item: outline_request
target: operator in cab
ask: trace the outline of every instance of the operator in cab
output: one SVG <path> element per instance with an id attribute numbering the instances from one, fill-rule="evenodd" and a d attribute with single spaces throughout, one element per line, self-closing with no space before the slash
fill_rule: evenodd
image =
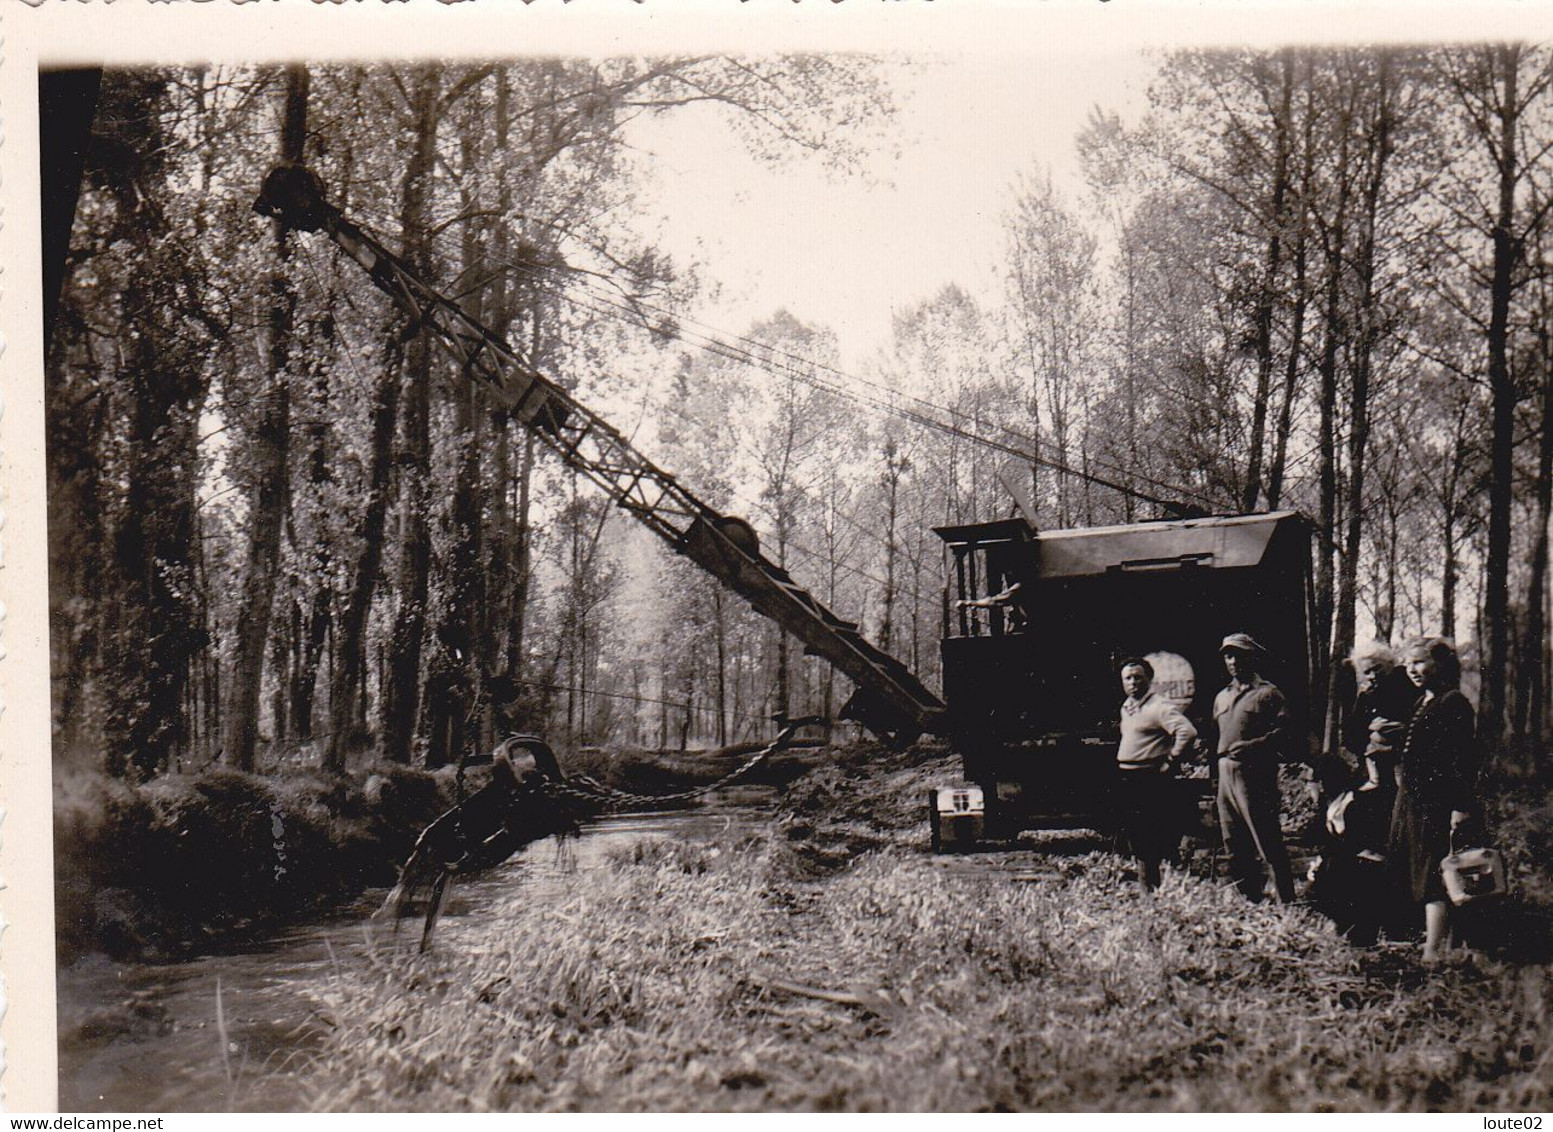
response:
<path id="1" fill-rule="evenodd" d="M 1261 900 L 1264 887 L 1263 864 L 1271 871 L 1277 900 L 1286 904 L 1294 899 L 1292 870 L 1280 827 L 1279 763 L 1289 740 L 1289 718 L 1285 697 L 1275 685 L 1260 675 L 1264 650 L 1250 635 L 1239 631 L 1224 638 L 1220 650 L 1231 682 L 1217 694 L 1212 713 L 1217 731 L 1218 779 L 1217 806 L 1222 839 L 1235 881 L 1248 900 Z"/>
<path id="2" fill-rule="evenodd" d="M 1172 854 L 1176 838 L 1171 822 L 1171 768 L 1174 761 L 1182 757 L 1197 737 L 1196 729 L 1174 703 L 1153 693 L 1154 668 L 1146 658 L 1129 658 L 1120 667 L 1121 684 L 1126 697 L 1120 709 L 1120 742 L 1117 750 L 1119 815 L 1133 854 L 1138 863 L 1140 885 L 1147 891 L 1159 887 L 1162 861 Z"/>

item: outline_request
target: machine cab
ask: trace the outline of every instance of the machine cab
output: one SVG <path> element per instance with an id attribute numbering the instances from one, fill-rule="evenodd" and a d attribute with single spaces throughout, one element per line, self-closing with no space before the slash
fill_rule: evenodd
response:
<path id="1" fill-rule="evenodd" d="M 1148 657 L 1156 671 L 1154 690 L 1175 700 L 1202 732 L 1216 692 L 1227 680 L 1217 648 L 1229 632 L 1250 632 L 1267 650 L 1265 675 L 1284 691 L 1297 724 L 1303 729 L 1311 658 L 1309 524 L 1296 513 L 1290 511 L 1039 532 L 1021 519 L 935 529 L 945 545 L 947 578 L 942 659 L 950 733 L 964 760 L 967 780 L 984 788 L 989 812 L 1020 826 L 1096 825 L 1113 781 L 1120 701 L 1118 666 L 1128 656 Z"/>

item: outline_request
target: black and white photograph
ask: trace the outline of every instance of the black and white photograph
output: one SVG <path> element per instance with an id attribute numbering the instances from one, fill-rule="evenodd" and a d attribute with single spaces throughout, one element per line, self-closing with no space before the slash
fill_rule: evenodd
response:
<path id="1" fill-rule="evenodd" d="M 8 1056 L 7 1107 L 71 1113 L 1213 1112 L 1538 1114 L 1553 1111 L 1553 20 L 1506 4 L 1439 17 L 1379 3 L 1323 24 L 1310 6 L 817 4 L 378 5 L 15 6 L 6 19 L 5 212 L 4 335 L 4 557 L 5 642 L 0 782 L 6 986 L 31 985 L 35 1055 Z"/>

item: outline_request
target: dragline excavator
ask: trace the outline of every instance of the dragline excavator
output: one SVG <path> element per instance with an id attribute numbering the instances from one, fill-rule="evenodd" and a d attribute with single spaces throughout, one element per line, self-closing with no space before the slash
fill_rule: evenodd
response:
<path id="1" fill-rule="evenodd" d="M 891 744 L 906 744 L 922 733 L 939 733 L 944 729 L 945 707 L 905 666 L 864 639 L 856 625 L 831 612 L 760 551 L 754 531 L 744 519 L 721 514 L 648 459 L 606 421 L 525 361 L 515 348 L 421 278 L 409 265 L 325 199 L 321 178 L 303 166 L 282 163 L 268 174 L 254 208 L 290 228 L 327 235 L 410 318 L 412 328 L 430 331 L 456 359 L 466 380 L 473 381 L 571 468 L 596 484 L 613 500 L 681 554 L 685 555 L 853 681 L 857 689 L 841 710 L 840 718 L 855 720 Z"/>
<path id="2" fill-rule="evenodd" d="M 413 328 L 433 332 L 473 380 L 571 467 L 601 487 L 616 503 L 851 679 L 857 690 L 840 712 L 895 745 L 927 733 L 946 737 L 962 757 L 964 782 L 931 791 L 928 815 L 935 847 L 947 849 L 1007 838 L 1032 827 L 1109 829 L 1116 816 L 1117 669 L 1125 658 L 1146 658 L 1157 674 L 1157 692 L 1206 727 L 1222 672 L 1218 644 L 1230 633 L 1250 634 L 1267 652 L 1267 676 L 1283 690 L 1294 724 L 1290 751 L 1307 747 L 1306 715 L 1317 648 L 1312 627 L 1310 524 L 1295 512 L 1211 516 L 1153 499 L 1178 517 L 1100 528 L 1038 530 L 1031 509 L 1021 503 L 1024 516 L 934 529 L 945 547 L 944 703 L 903 665 L 863 639 L 856 626 L 828 610 L 762 554 L 748 522 L 718 513 L 638 452 L 619 432 L 552 381 L 325 200 L 320 179 L 300 165 L 280 165 L 269 174 L 255 208 L 293 228 L 324 233 L 406 313 Z M 1204 777 L 1183 778 L 1181 822 L 1202 814 Z"/>

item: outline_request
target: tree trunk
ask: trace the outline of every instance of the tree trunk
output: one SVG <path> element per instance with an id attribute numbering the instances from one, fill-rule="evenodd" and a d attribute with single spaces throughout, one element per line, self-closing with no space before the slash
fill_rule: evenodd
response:
<path id="1" fill-rule="evenodd" d="M 253 770 L 264 661 L 273 605 L 282 526 L 289 495 L 288 466 L 290 419 L 290 390 L 289 375 L 297 300 L 290 257 L 290 231 L 277 221 L 275 235 L 276 266 L 270 281 L 268 385 L 255 396 L 260 406 L 250 445 L 251 485 L 248 540 L 242 592 L 234 634 L 232 675 L 227 688 L 225 757 L 230 764 L 244 771 Z M 280 158 L 298 164 L 303 160 L 309 79 L 305 66 L 288 67 Z"/>
<path id="2" fill-rule="evenodd" d="M 319 352 L 311 364 L 310 420 L 306 427 L 307 447 L 307 484 L 315 505 L 315 543 L 311 554 L 314 570 L 309 582 L 310 593 L 299 632 L 300 660 L 291 683 L 289 707 L 294 735 L 301 741 L 311 741 L 319 670 L 331 632 L 336 596 L 331 580 L 336 551 L 326 536 L 321 520 L 334 480 L 329 453 L 329 438 L 332 404 L 330 385 L 333 361 L 340 355 L 334 306 L 340 301 L 332 279 L 324 300 L 325 309 L 319 323 L 315 349 Z M 345 162 L 348 169 L 352 164 L 348 153 Z"/>
<path id="3" fill-rule="evenodd" d="M 1254 510 L 1263 491 L 1262 481 L 1265 438 L 1274 364 L 1273 331 L 1274 310 L 1279 294 L 1279 277 L 1282 270 L 1284 234 L 1288 225 L 1289 167 L 1291 152 L 1291 114 L 1294 79 L 1294 57 L 1291 49 L 1284 49 L 1279 55 L 1281 74 L 1279 99 L 1274 123 L 1275 149 L 1268 223 L 1267 243 L 1262 280 L 1253 317 L 1257 374 L 1246 485 L 1241 501 L 1241 510 L 1249 512 Z"/>
<path id="4" fill-rule="evenodd" d="M 1376 116 L 1369 136 L 1368 175 L 1364 190 L 1359 239 L 1352 265 L 1358 287 L 1354 320 L 1358 328 L 1352 350 L 1345 536 L 1338 587 L 1333 644 L 1333 666 L 1329 675 L 1326 750 L 1338 750 L 1338 667 L 1354 646 L 1358 568 L 1363 532 L 1365 470 L 1370 424 L 1370 387 L 1373 375 L 1373 356 L 1379 333 L 1375 291 L 1379 219 L 1392 143 L 1392 116 L 1391 57 L 1384 50 L 1379 55 L 1375 93 Z"/>
<path id="5" fill-rule="evenodd" d="M 173 763 L 185 752 L 190 731 L 185 692 L 205 640 L 197 547 L 198 422 L 205 396 L 203 341 L 189 328 L 190 290 L 198 291 L 197 263 L 161 208 L 168 137 L 162 128 L 168 94 L 165 81 L 150 73 L 104 79 L 101 117 L 114 136 L 94 154 L 110 171 L 135 179 L 134 189 L 115 200 L 120 232 L 133 248 L 137 267 L 124 278 L 116 302 L 118 314 L 116 361 L 110 362 L 115 410 L 124 422 L 120 491 L 113 491 L 117 524 L 106 533 L 111 552 L 98 624 L 105 688 L 103 728 L 106 766 L 110 773 L 149 778 Z M 135 154 L 140 164 L 133 171 L 122 170 L 122 152 Z"/>
<path id="6" fill-rule="evenodd" d="M 532 485 L 536 454 L 536 442 L 532 433 L 525 433 L 518 483 L 513 550 L 512 583 L 506 612 L 508 620 L 508 669 L 516 680 L 521 678 L 526 668 L 525 655 L 528 605 L 532 574 Z"/>
<path id="7" fill-rule="evenodd" d="M 300 627 L 299 658 L 293 677 L 289 706 L 292 732 L 298 740 L 307 741 L 313 739 L 313 714 L 319 665 L 322 661 L 332 615 L 332 596 L 327 584 L 325 574 L 321 573 L 315 582 L 310 608 Z"/>
<path id="8" fill-rule="evenodd" d="M 1538 337 L 1542 382 L 1542 398 L 1535 503 L 1536 521 L 1526 603 L 1527 627 L 1522 646 L 1521 670 L 1522 676 L 1517 715 L 1516 738 L 1526 751 L 1533 770 L 1539 769 L 1537 762 L 1545 760 L 1547 660 L 1546 615 L 1549 550 L 1549 526 L 1553 519 L 1553 337 L 1547 326 L 1551 315 L 1545 287 Z"/>
<path id="9" fill-rule="evenodd" d="M 788 634 L 777 626 L 774 632 L 774 645 L 776 662 L 773 713 L 784 715 L 789 714 L 791 699 L 790 653 Z M 784 523 L 779 519 L 777 533 L 777 563 L 783 570 L 787 570 L 786 559 L 787 533 Z"/>
<path id="10" fill-rule="evenodd" d="M 140 328 L 129 351 L 126 383 L 132 399 L 125 495 L 129 505 L 113 540 L 119 575 L 127 582 L 109 655 L 114 687 L 105 724 L 110 772 L 132 770 L 147 779 L 167 767 L 184 749 L 188 731 L 183 694 L 203 632 L 196 600 L 194 558 L 196 461 L 200 358 L 180 355 L 179 347 L 160 348 L 159 313 L 174 298 L 153 285 L 128 289 L 122 297 L 131 324 Z"/>
<path id="11" fill-rule="evenodd" d="M 1490 498 L 1483 611 L 1486 645 L 1482 660 L 1482 687 L 1479 709 L 1479 738 L 1486 750 L 1493 750 L 1500 742 L 1505 722 L 1508 637 L 1508 605 L 1516 391 L 1509 364 L 1510 308 L 1515 288 L 1514 273 L 1521 256 L 1521 242 L 1514 230 L 1516 219 L 1515 192 L 1521 176 L 1517 155 L 1518 77 L 1521 49 L 1514 44 L 1490 47 L 1494 84 L 1503 83 L 1494 156 L 1498 173 L 1498 205 L 1491 234 L 1493 258 L 1487 349 L 1488 374 L 1492 398 L 1492 433 Z"/>
<path id="12" fill-rule="evenodd" d="M 884 451 L 884 483 L 886 498 L 885 575 L 885 590 L 882 598 L 883 610 L 879 633 L 879 648 L 887 653 L 892 650 L 894 629 L 893 616 L 896 600 L 897 523 L 898 515 L 897 503 L 901 476 L 909 466 L 907 459 L 900 455 L 895 440 L 886 440 Z"/>
<path id="13" fill-rule="evenodd" d="M 1441 633 L 1448 638 L 1454 639 L 1456 632 L 1455 613 L 1459 572 L 1459 559 L 1453 518 L 1447 514 L 1443 525 L 1442 552 L 1441 608 Z"/>
<path id="14" fill-rule="evenodd" d="M 1310 718 L 1314 721 L 1326 720 L 1327 696 L 1336 653 L 1331 651 L 1335 601 L 1335 530 L 1337 522 L 1336 406 L 1337 402 L 1337 365 L 1339 344 L 1346 332 L 1341 314 L 1341 283 L 1343 268 L 1343 212 L 1347 207 L 1344 199 L 1329 240 L 1327 268 L 1328 272 L 1323 347 L 1319 364 L 1320 384 L 1320 485 L 1318 531 L 1318 556 L 1315 583 L 1315 638 L 1318 643 L 1316 672 L 1312 685 L 1313 702 Z"/>
<path id="15" fill-rule="evenodd" d="M 380 375 L 371 416 L 371 450 L 366 486 L 367 500 L 360 524 L 361 550 L 336 636 L 335 661 L 330 698 L 330 731 L 324 766 L 336 772 L 345 769 L 345 757 L 365 723 L 367 660 L 367 625 L 382 559 L 395 428 L 399 401 L 402 341 L 395 335 Z"/>
<path id="16" fill-rule="evenodd" d="M 1268 475 L 1267 497 L 1269 510 L 1277 510 L 1281 502 L 1298 380 L 1303 358 L 1305 321 L 1308 302 L 1309 198 L 1314 179 L 1314 94 L 1311 81 L 1311 63 L 1307 54 L 1303 64 L 1303 79 L 1306 89 L 1305 121 L 1302 133 L 1302 165 L 1300 177 L 1298 221 L 1295 225 L 1293 303 L 1282 394 L 1275 431 L 1275 451 Z"/>
<path id="17" fill-rule="evenodd" d="M 426 334 L 416 332 L 406 354 L 400 494 L 403 539 L 398 584 L 399 605 L 391 637 L 382 717 L 384 751 L 392 762 L 409 763 L 414 746 L 420 703 L 423 640 L 426 628 L 431 548 L 428 516 L 430 497 L 430 414 L 431 350 Z M 403 255 L 410 268 L 424 279 L 430 276 L 429 202 L 438 122 L 437 104 L 440 70 L 426 66 L 418 72 L 414 100 L 415 146 L 402 179 L 401 214 L 404 237 Z"/>
<path id="18" fill-rule="evenodd" d="M 727 623 L 727 608 L 722 585 L 713 585 L 712 590 L 716 659 L 717 744 L 720 748 L 729 745 L 729 711 L 727 669 L 728 662 Z"/>
<path id="19" fill-rule="evenodd" d="M 486 623 L 485 561 L 482 483 L 480 395 L 472 382 L 463 382 L 453 390 L 455 479 L 450 515 L 449 592 L 437 634 L 445 653 L 440 662 L 451 678 L 445 694 L 428 703 L 428 713 L 440 723 L 433 727 L 427 759 L 436 766 L 458 759 L 476 737 L 467 733 L 485 699 L 479 628 Z M 475 272 L 481 257 L 481 229 L 473 218 L 464 225 L 462 248 L 465 273 Z M 463 137 L 463 163 L 466 170 L 474 167 L 481 157 L 471 135 Z M 484 321 L 487 313 L 476 296 L 464 300 L 465 309 L 478 321 Z M 462 203 L 466 212 L 474 213 L 476 202 L 467 190 Z"/>

